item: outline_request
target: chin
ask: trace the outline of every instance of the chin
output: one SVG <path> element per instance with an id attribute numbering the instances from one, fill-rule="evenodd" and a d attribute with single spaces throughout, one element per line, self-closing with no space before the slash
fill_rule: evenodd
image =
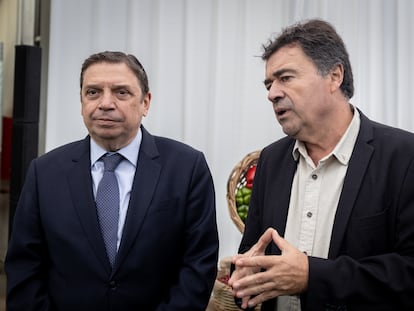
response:
<path id="1" fill-rule="evenodd" d="M 296 139 L 298 135 L 298 131 L 294 129 L 290 128 L 287 128 L 283 127 L 282 129 L 283 131 L 286 135 Z"/>

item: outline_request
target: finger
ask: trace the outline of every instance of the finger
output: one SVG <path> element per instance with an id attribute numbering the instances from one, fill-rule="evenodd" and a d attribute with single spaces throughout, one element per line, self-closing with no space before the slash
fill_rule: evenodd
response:
<path id="1" fill-rule="evenodd" d="M 260 255 L 262 256 L 257 256 L 246 258 L 241 258 L 237 260 L 237 266 L 239 269 L 246 268 L 254 269 L 257 273 L 261 269 L 266 269 L 271 267 L 277 264 L 278 258 L 281 256 L 269 255 Z"/>
<path id="2" fill-rule="evenodd" d="M 272 228 L 268 228 L 259 239 L 257 243 L 255 245 L 256 254 L 254 255 L 264 254 L 265 250 L 270 243 L 272 243 L 274 231 L 277 234 L 276 230 Z"/>
<path id="3" fill-rule="evenodd" d="M 285 239 L 280 236 L 276 230 L 273 230 L 272 233 L 272 239 L 273 241 L 281 251 L 282 253 L 290 248 L 291 246 Z"/>
<path id="4" fill-rule="evenodd" d="M 244 309 L 248 308 L 248 303 L 250 299 L 250 298 L 248 295 L 247 297 L 243 297 L 242 300 L 242 306 L 241 304 L 242 309 Z"/>
<path id="5" fill-rule="evenodd" d="M 232 261 L 231 276 L 228 282 L 228 283 L 231 287 L 233 283 L 237 280 L 247 275 L 253 273 L 245 270 L 243 272 L 241 268 L 242 267 L 237 266 L 236 263 L 236 262 L 239 258 L 250 257 L 249 252 L 245 252 L 247 253 L 239 254 L 233 256 Z"/>
<path id="6" fill-rule="evenodd" d="M 252 272 L 247 271 L 247 269 L 237 268 L 231 275 L 231 276 L 228 281 L 229 286 L 233 287 L 234 285 L 234 283 L 248 275 L 252 273 Z"/>
<path id="7" fill-rule="evenodd" d="M 253 255 L 254 249 L 254 245 L 250 250 L 244 253 L 240 254 L 238 254 L 234 255 L 231 261 L 233 262 L 231 263 L 235 265 L 235 269 L 237 269 L 236 262 L 241 258 L 251 257 Z"/>
<path id="8" fill-rule="evenodd" d="M 269 273 L 265 272 L 260 272 L 246 277 L 235 282 L 233 287 L 233 291 L 236 296 L 240 297 L 256 295 L 266 291 L 270 290 L 275 287 L 274 282 Z"/>
<path id="9" fill-rule="evenodd" d="M 255 268 L 245 267 L 239 266 L 235 266 L 235 269 L 231 275 L 230 279 L 228 280 L 228 284 L 232 287 L 238 286 L 235 284 L 239 283 L 238 281 L 255 273 L 259 271 L 259 269 Z"/>
<path id="10" fill-rule="evenodd" d="M 276 230 L 272 228 L 268 228 L 259 239 L 257 243 L 256 244 L 252 246 L 250 250 L 243 254 L 239 254 L 233 257 L 233 263 L 237 266 L 241 260 L 245 258 L 249 258 L 251 257 L 264 255 L 267 247 L 273 240 L 273 231 L 275 231 Z"/>
<path id="11" fill-rule="evenodd" d="M 253 308 L 260 304 L 261 303 L 268 300 L 279 296 L 281 293 L 277 291 L 267 291 L 255 296 L 250 297 L 252 298 L 247 302 L 247 305 L 249 308 Z"/>

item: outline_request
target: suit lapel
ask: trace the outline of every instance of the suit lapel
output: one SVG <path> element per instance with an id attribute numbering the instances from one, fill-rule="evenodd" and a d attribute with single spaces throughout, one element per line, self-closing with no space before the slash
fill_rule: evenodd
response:
<path id="1" fill-rule="evenodd" d="M 283 173 L 276 174 L 274 175 L 279 177 L 276 184 L 273 188 L 278 190 L 274 190 L 274 202 L 278 202 L 278 210 L 274 213 L 273 218 L 274 223 L 278 233 L 284 236 L 285 232 L 291 194 L 291 187 L 293 180 L 297 167 L 297 162 L 294 161 L 292 157 L 292 151 L 290 148 L 288 153 L 286 151 L 286 161 L 282 162 L 285 163 L 283 170 Z"/>
<path id="2" fill-rule="evenodd" d="M 293 180 L 297 167 L 297 162 L 293 159 L 292 152 L 294 144 L 294 140 L 291 140 L 286 149 L 287 151 L 282 153 L 284 158 L 279 161 L 274 161 L 277 163 L 283 163 L 282 167 L 278 166 L 274 168 L 275 173 L 271 174 L 276 177 L 275 184 L 271 188 L 273 189 L 271 202 L 278 202 L 272 211 L 274 216 L 272 216 L 274 227 L 282 237 L 285 235 L 287 217 L 288 215 L 289 205 L 291 194 L 291 188 Z M 271 254 L 280 254 L 280 251 L 274 242 L 271 245 Z"/>
<path id="3" fill-rule="evenodd" d="M 373 153 L 374 149 L 368 142 L 372 140 L 373 136 L 373 131 L 369 120 L 360 112 L 361 121 L 360 130 L 349 165 L 347 173 L 345 177 L 343 188 L 339 201 L 335 217 L 331 239 L 330 248 L 328 258 L 334 258 L 338 256 L 350 216 L 353 208 L 367 168 L 370 160 Z"/>
<path id="4" fill-rule="evenodd" d="M 89 138 L 86 138 L 82 143 L 78 150 L 75 151 L 75 155 L 72 159 L 73 165 L 68 171 L 67 177 L 72 198 L 73 198 L 74 206 L 86 236 L 99 261 L 105 268 L 109 272 L 111 268 L 108 260 L 97 217 L 95 203 L 93 195 L 91 171 Z"/>
<path id="5" fill-rule="evenodd" d="M 156 160 L 159 154 L 155 144 L 154 138 L 142 127 L 141 127 L 143 135 L 139 153 L 139 157 L 131 193 L 129 205 L 120 246 L 115 264 L 114 271 L 115 272 L 127 255 L 135 240 L 142 226 L 157 184 L 161 169 L 161 164 Z"/>

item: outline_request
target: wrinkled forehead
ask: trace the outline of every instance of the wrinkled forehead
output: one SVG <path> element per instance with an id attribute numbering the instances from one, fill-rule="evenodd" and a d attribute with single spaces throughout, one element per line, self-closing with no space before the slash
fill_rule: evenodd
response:
<path id="1" fill-rule="evenodd" d="M 271 71 L 280 70 L 287 66 L 288 67 L 301 65 L 310 63 L 313 64 L 313 62 L 304 52 L 302 48 L 298 45 L 287 45 L 282 47 L 273 53 L 266 61 L 265 66 L 266 72 Z"/>
<path id="2" fill-rule="evenodd" d="M 83 85 L 92 83 L 93 84 L 105 82 L 110 83 L 108 82 L 119 84 L 129 84 L 139 86 L 139 82 L 134 72 L 124 63 L 99 62 L 91 65 L 85 69 L 83 76 Z"/>

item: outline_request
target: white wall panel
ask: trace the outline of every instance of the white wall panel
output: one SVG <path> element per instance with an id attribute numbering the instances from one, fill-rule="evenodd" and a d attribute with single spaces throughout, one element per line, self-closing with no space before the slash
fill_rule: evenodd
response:
<path id="1" fill-rule="evenodd" d="M 352 101 L 373 119 L 413 131 L 414 110 L 411 106 L 411 97 L 414 47 L 411 39 L 414 29 L 412 18 L 414 11 L 413 2 L 409 0 L 390 1 L 386 0 L 210 0 L 117 0 L 53 0 L 51 10 L 50 47 L 46 147 L 47 151 L 69 141 L 82 138 L 86 134 L 80 114 L 79 87 L 79 74 L 82 61 L 92 53 L 102 50 L 122 50 L 134 54 L 141 60 L 148 74 L 153 97 L 149 115 L 143 123 L 153 134 L 168 136 L 189 143 L 205 153 L 213 174 L 217 196 L 217 213 L 221 240 L 220 257 L 235 254 L 241 235 L 230 220 L 225 197 L 227 179 L 234 165 L 248 152 L 259 149 L 282 136 L 263 86 L 264 65 L 260 58 L 261 45 L 283 27 L 300 19 L 316 17 L 324 18 L 333 23 L 347 45 L 354 71 L 356 93 Z"/>

